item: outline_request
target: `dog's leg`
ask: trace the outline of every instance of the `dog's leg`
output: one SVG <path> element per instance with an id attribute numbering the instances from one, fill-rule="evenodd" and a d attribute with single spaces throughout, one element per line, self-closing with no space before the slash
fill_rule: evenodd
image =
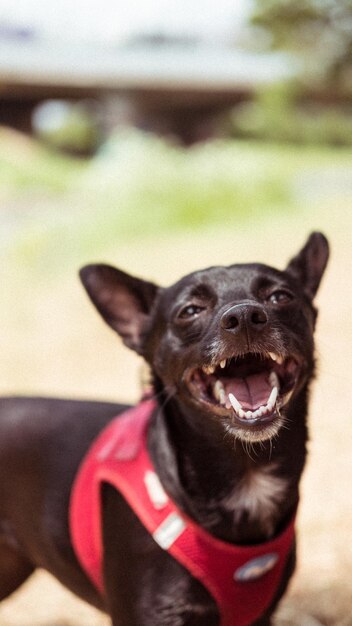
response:
<path id="1" fill-rule="evenodd" d="M 16 590 L 29 576 L 35 569 L 32 564 L 16 551 L 13 547 L 9 545 L 5 539 L 0 538 L 0 600 L 2 600 Z"/>
<path id="2" fill-rule="evenodd" d="M 218 612 L 215 603 L 201 584 L 186 573 L 182 566 L 167 553 L 159 548 L 130 508 L 126 507 L 122 496 L 109 485 L 103 485 L 103 505 L 104 577 L 108 612 L 111 617 L 113 626 L 205 626 L 218 626 L 219 622 Z"/>

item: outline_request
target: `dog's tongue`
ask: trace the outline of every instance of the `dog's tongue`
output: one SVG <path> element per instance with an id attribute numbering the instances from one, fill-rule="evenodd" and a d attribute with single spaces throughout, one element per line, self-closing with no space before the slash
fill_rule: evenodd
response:
<path id="1" fill-rule="evenodd" d="M 226 396 L 231 392 L 241 404 L 244 410 L 254 410 L 267 403 L 269 397 L 272 390 L 272 388 L 269 382 L 267 373 L 261 373 L 254 374 L 241 378 L 234 378 L 224 384 Z"/>

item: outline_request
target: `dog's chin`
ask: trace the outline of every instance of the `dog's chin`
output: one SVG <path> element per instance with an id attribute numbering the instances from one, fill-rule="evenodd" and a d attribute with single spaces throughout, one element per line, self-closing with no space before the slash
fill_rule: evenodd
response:
<path id="1" fill-rule="evenodd" d="M 246 424 L 240 424 L 237 418 L 229 418 L 231 419 L 223 422 L 223 426 L 226 432 L 229 436 L 242 441 L 252 443 L 263 442 L 275 438 L 278 434 L 285 421 L 284 415 L 275 412 L 266 420 L 258 420 L 250 425 Z"/>
<path id="2" fill-rule="evenodd" d="M 248 353 L 243 355 L 222 358 L 216 362 L 188 369 L 184 379 L 189 400 L 197 409 L 218 419 L 229 435 L 246 442 L 260 442 L 275 438 L 285 422 L 285 414 L 291 398 L 297 388 L 303 363 L 295 355 L 285 356 L 272 352 Z"/>

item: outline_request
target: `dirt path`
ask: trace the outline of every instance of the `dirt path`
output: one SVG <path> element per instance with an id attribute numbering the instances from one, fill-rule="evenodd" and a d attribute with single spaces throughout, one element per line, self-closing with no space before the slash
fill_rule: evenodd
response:
<path id="1" fill-rule="evenodd" d="M 317 337 L 319 364 L 319 375 L 312 391 L 310 456 L 302 487 L 302 502 L 299 513 L 299 567 L 276 620 L 280 626 L 316 626 L 317 622 L 330 626 L 352 626 L 352 560 L 351 537 L 352 515 L 351 466 L 351 419 L 352 395 L 348 371 L 352 333 L 351 315 L 352 299 L 349 274 L 351 266 L 350 237 L 343 215 L 336 213 L 332 224 L 330 206 L 313 212 L 303 225 L 295 217 L 275 220 L 275 229 L 268 223 L 257 225 L 255 235 L 252 226 L 229 233 L 225 228 L 196 236 L 192 234 L 146 243 L 121 247 L 106 253 L 105 258 L 130 271 L 168 284 L 187 271 L 211 264 L 259 260 L 280 266 L 297 251 L 312 228 L 325 230 L 332 243 L 333 255 L 318 301 L 320 309 Z M 7 328 L 0 367 L 1 392 L 21 392 L 122 399 L 119 389 L 124 389 L 123 399 L 135 400 L 138 396 L 139 361 L 119 344 L 93 313 L 73 276 L 64 278 L 59 285 L 28 285 L 26 276 L 14 276 L 10 293 L 1 308 L 0 323 Z M 0 605 L 0 626 L 106 626 L 108 621 L 67 592 L 45 573 L 39 572 L 17 593 Z"/>

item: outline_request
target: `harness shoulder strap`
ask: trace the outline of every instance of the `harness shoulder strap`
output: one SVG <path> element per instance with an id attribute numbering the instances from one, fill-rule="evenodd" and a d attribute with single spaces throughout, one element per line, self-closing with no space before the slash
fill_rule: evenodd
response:
<path id="1" fill-rule="evenodd" d="M 101 484 L 107 481 L 121 493 L 159 546 L 167 551 L 204 585 L 217 603 L 221 617 L 221 626 L 246 626 L 256 620 L 269 606 L 278 587 L 294 539 L 294 519 L 280 535 L 273 540 L 257 546 L 235 546 L 216 539 L 181 512 L 164 490 L 152 464 L 147 447 L 147 428 L 152 413 L 156 407 L 154 400 L 147 400 L 113 420 L 96 440 L 83 461 L 73 487 L 70 509 L 70 525 L 72 542 L 80 564 L 95 586 L 103 593 L 102 567 L 103 553 L 101 523 Z"/>

